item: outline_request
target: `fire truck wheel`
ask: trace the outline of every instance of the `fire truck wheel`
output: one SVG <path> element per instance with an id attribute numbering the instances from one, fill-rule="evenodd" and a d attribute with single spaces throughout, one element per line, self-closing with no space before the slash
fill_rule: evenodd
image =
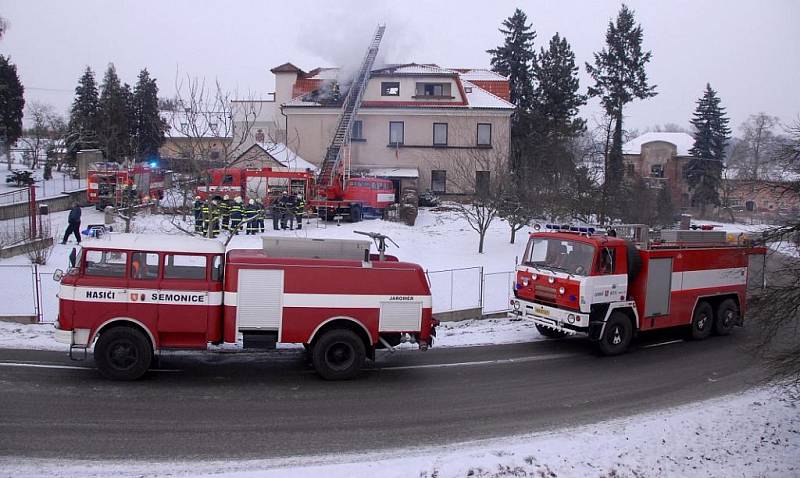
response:
<path id="1" fill-rule="evenodd" d="M 352 205 L 350 208 L 350 222 L 360 222 L 362 219 L 362 211 L 361 206 L 357 205 Z"/>
<path id="2" fill-rule="evenodd" d="M 729 298 L 722 301 L 718 306 L 714 324 L 714 332 L 718 335 L 727 335 L 731 333 L 739 318 L 739 309 L 735 301 Z"/>
<path id="3" fill-rule="evenodd" d="M 354 332 L 344 329 L 333 329 L 324 333 L 313 345 L 312 359 L 315 370 L 325 380 L 344 380 L 352 378 L 359 373 L 365 361 L 366 352 L 363 342 Z"/>
<path id="4" fill-rule="evenodd" d="M 537 329 L 542 336 L 549 338 L 562 338 L 568 335 L 564 332 L 555 330 L 548 327 L 543 326 L 536 324 Z"/>
<path id="5" fill-rule="evenodd" d="M 609 356 L 618 355 L 626 351 L 632 339 L 633 331 L 631 321 L 625 313 L 618 311 L 613 311 L 606 324 L 603 337 L 598 342 L 598 346 L 603 354 Z"/>
<path id="6" fill-rule="evenodd" d="M 107 378 L 114 380 L 135 380 L 142 376 L 149 368 L 153 357 L 152 347 L 147 337 L 140 331 L 129 327 L 115 327 L 101 333 L 95 347 L 94 358 L 99 372 Z"/>
<path id="7" fill-rule="evenodd" d="M 705 301 L 700 301 L 695 308 L 692 318 L 691 329 L 691 338 L 694 340 L 701 340 L 706 338 L 711 334 L 713 327 L 713 311 L 711 305 Z"/>

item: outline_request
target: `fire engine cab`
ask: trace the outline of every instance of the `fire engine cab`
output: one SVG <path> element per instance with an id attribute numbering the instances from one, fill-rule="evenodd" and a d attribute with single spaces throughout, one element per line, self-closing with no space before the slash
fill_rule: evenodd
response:
<path id="1" fill-rule="evenodd" d="M 432 319 L 431 293 L 422 267 L 384 254 L 386 235 L 366 233 L 378 243 L 379 254 L 370 254 L 371 241 L 264 237 L 263 249 L 237 249 L 226 251 L 220 242 L 190 237 L 125 234 L 112 234 L 86 241 L 74 257 L 74 265 L 65 273 L 57 271 L 55 278 L 61 281 L 55 339 L 70 346 L 70 351 L 94 347 L 94 359 L 99 371 L 109 379 L 136 380 L 148 370 L 155 354 L 168 349 L 207 349 L 209 344 L 242 342 L 245 348 L 294 342 L 306 346 L 316 370 L 324 379 L 349 379 L 357 374 L 367 358 L 374 359 L 376 348 L 391 349 L 402 342 L 416 343 L 424 351 L 433 343 L 436 321 Z"/>
<path id="2" fill-rule="evenodd" d="M 516 279 L 511 300 L 512 314 L 533 322 L 542 335 L 553 338 L 582 334 L 595 341 L 605 355 L 616 355 L 626 351 L 636 333 L 670 327 L 688 326 L 692 339 L 705 339 L 713 332 L 720 335 L 729 334 L 735 325 L 742 325 L 748 281 L 752 284 L 762 280 L 766 248 L 751 246 L 748 241 L 728 242 L 725 231 L 701 230 L 662 231 L 658 239 L 650 240 L 647 225 L 616 226 L 613 234 L 598 234 L 591 228 L 547 225 L 550 231 L 532 232 L 521 264 L 516 269 Z"/>

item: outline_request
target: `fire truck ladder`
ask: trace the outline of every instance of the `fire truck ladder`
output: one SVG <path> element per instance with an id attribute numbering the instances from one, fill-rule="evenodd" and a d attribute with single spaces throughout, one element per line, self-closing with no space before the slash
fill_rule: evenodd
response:
<path id="1" fill-rule="evenodd" d="M 352 83 L 344 101 L 336 130 L 333 138 L 324 158 L 318 180 L 318 184 L 322 186 L 332 186 L 342 159 L 342 149 L 349 147 L 352 125 L 361 103 L 363 92 L 365 88 L 385 30 L 385 25 L 379 25 L 363 60 L 359 71 Z"/>

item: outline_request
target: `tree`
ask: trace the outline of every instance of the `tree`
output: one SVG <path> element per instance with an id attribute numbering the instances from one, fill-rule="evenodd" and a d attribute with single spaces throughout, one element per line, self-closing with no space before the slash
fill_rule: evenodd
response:
<path id="1" fill-rule="evenodd" d="M 8 27 L 8 23 L 6 19 L 2 17 L 0 17 L 0 39 L 2 39 Z"/>
<path id="2" fill-rule="evenodd" d="M 6 154 L 8 163 L 8 169 L 11 169 L 11 157 L 9 153 L 10 145 L 16 142 L 22 135 L 22 121 L 25 102 L 24 95 L 24 88 L 19 79 L 15 63 L 11 63 L 7 57 L 0 55 L 0 154 Z"/>
<path id="3" fill-rule="evenodd" d="M 168 128 L 166 121 L 161 117 L 159 110 L 158 87 L 154 78 L 150 78 L 148 70 L 144 68 L 140 73 L 133 94 L 134 105 L 133 136 L 134 140 L 133 151 L 135 157 L 141 160 L 147 160 L 158 156 L 159 149 L 165 140 L 165 134 Z"/>
<path id="4" fill-rule="evenodd" d="M 73 161 L 77 152 L 84 149 L 95 149 L 99 147 L 98 131 L 99 111 L 99 98 L 94 73 L 88 66 L 80 79 L 75 91 L 75 98 L 71 108 L 66 143 L 68 154 Z"/>
<path id="5" fill-rule="evenodd" d="M 643 30 L 636 24 L 633 11 L 623 4 L 616 20 L 609 22 L 606 34 L 606 47 L 594 54 L 594 65 L 586 64 L 586 69 L 596 84 L 588 88 L 588 96 L 599 97 L 604 110 L 613 123 L 613 133 L 610 146 L 605 162 L 605 176 L 603 192 L 604 210 L 608 202 L 609 195 L 617 191 L 623 176 L 622 143 L 623 139 L 623 114 L 625 105 L 636 99 L 645 99 L 656 95 L 655 86 L 648 83 L 645 66 L 651 59 L 651 52 L 642 50 Z"/>
<path id="6" fill-rule="evenodd" d="M 52 105 L 39 102 L 30 102 L 27 107 L 27 114 L 30 119 L 31 127 L 26 130 L 22 139 L 31 153 L 33 160 L 31 168 L 37 168 L 39 160 L 46 158 L 47 154 L 63 136 L 64 130 L 64 120 L 54 109 Z"/>
<path id="7" fill-rule="evenodd" d="M 489 60 L 493 71 L 509 78 L 510 88 L 510 102 L 516 106 L 515 120 L 519 121 L 520 114 L 530 111 L 533 100 L 533 65 L 536 60 L 533 44 L 536 34 L 531 25 L 527 23 L 527 16 L 523 11 L 517 8 L 512 16 L 503 21 L 503 27 L 498 30 L 505 36 L 503 45 L 486 51 L 493 57 Z"/>
<path id="8" fill-rule="evenodd" d="M 98 115 L 99 121 L 98 128 L 100 148 L 108 160 L 119 162 L 131 155 L 131 119 L 133 115 L 131 111 L 133 100 L 129 85 L 121 83 L 113 63 L 110 63 L 107 69 L 100 90 Z"/>
<path id="9" fill-rule="evenodd" d="M 739 127 L 743 134 L 741 141 L 737 141 L 731 153 L 729 165 L 735 172 L 735 176 L 739 179 L 744 179 L 754 181 L 760 179 L 771 179 L 771 176 L 780 176 L 780 167 L 773 172 L 771 160 L 778 152 L 781 146 L 780 138 L 776 135 L 775 130 L 779 123 L 779 119 L 762 112 L 751 116 Z"/>
<path id="10" fill-rule="evenodd" d="M 719 192 L 726 149 L 730 136 L 729 121 L 716 93 L 708 83 L 702 97 L 697 100 L 697 107 L 692 118 L 691 123 L 694 129 L 694 144 L 690 151 L 692 158 L 687 162 L 686 173 L 687 182 L 692 192 L 692 203 L 701 207 L 701 216 L 703 216 L 707 205 L 720 205 Z"/>
<path id="11" fill-rule="evenodd" d="M 527 148 L 530 159 L 528 164 L 533 170 L 524 175 L 526 184 L 531 184 L 541 192 L 539 199 L 545 201 L 543 208 L 555 214 L 572 194 L 565 185 L 575 173 L 576 159 L 572 142 L 585 131 L 585 121 L 578 117 L 579 108 L 586 103 L 586 96 L 579 94 L 578 68 L 575 64 L 575 57 L 567 40 L 556 33 L 551 39 L 547 50 L 542 48 L 533 67 L 536 86 L 534 90 L 530 132 L 527 138 Z"/>

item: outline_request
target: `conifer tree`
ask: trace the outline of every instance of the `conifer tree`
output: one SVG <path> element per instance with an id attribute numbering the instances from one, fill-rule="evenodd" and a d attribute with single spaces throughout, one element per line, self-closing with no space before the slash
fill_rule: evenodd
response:
<path id="1" fill-rule="evenodd" d="M 151 78 L 146 68 L 140 72 L 134 91 L 134 134 L 134 154 L 138 159 L 147 160 L 157 156 L 159 148 L 165 142 L 166 123 L 159 114 L 158 87 L 155 79 Z"/>
<path id="2" fill-rule="evenodd" d="M 527 16 L 523 11 L 517 8 L 512 16 L 503 21 L 503 27 L 498 30 L 505 36 L 504 44 L 486 52 L 492 55 L 490 62 L 493 71 L 509 78 L 510 88 L 510 102 L 516 106 L 516 120 L 520 121 L 522 116 L 531 109 L 533 98 L 533 65 L 535 61 L 534 41 L 536 33 L 531 24 L 527 24 Z"/>
<path id="3" fill-rule="evenodd" d="M 74 160 L 76 153 L 82 149 L 94 149 L 99 148 L 98 128 L 99 98 L 94 73 L 88 66 L 80 79 L 75 91 L 75 98 L 71 108 L 66 143 L 70 158 Z"/>
<path id="4" fill-rule="evenodd" d="M 725 110 L 721 105 L 720 99 L 709 83 L 706 88 L 702 97 L 697 100 L 697 106 L 691 122 L 694 128 L 694 146 L 689 150 L 692 157 L 687 164 L 686 171 L 686 178 L 692 192 L 693 203 L 701 208 L 701 215 L 705 213 L 706 205 L 719 205 L 719 191 L 726 148 L 729 140 L 731 131 L 728 126 L 729 120 L 725 114 Z"/>
<path id="5" fill-rule="evenodd" d="M 575 63 L 575 56 L 567 40 L 556 33 L 551 39 L 547 50 L 541 48 L 537 61 L 533 65 L 533 71 L 536 84 L 533 94 L 533 108 L 537 130 L 559 139 L 571 139 L 581 134 L 585 129 L 585 121 L 578 117 L 579 108 L 586 103 L 586 96 L 578 93 L 579 89 L 578 68 Z"/>
<path id="6" fill-rule="evenodd" d="M 610 150 L 606 154 L 604 195 L 607 199 L 610 194 L 618 191 L 618 187 L 623 177 L 622 143 L 623 139 L 623 112 L 625 105 L 636 99 L 645 99 L 656 95 L 655 86 L 648 83 L 645 66 L 651 59 L 651 52 L 642 50 L 643 32 L 641 26 L 636 24 L 633 11 L 623 4 L 616 20 L 609 22 L 606 34 L 606 47 L 594 54 L 594 65 L 586 64 L 587 71 L 596 83 L 587 90 L 590 97 L 599 97 L 606 113 L 613 121 L 614 126 Z"/>
<path id="7" fill-rule="evenodd" d="M 108 160 L 119 162 L 130 154 L 130 138 L 131 100 L 132 94 L 128 85 L 122 85 L 112 62 L 104 75 L 99 101 L 99 128 L 100 146 Z"/>
<path id="8" fill-rule="evenodd" d="M 24 88 L 19 79 L 15 63 L 11 63 L 7 57 L 0 55 L 0 148 L 0 154 L 8 154 L 10 146 L 22 136 L 22 120 L 25 101 L 24 96 Z M 10 156 L 9 157 L 9 168 L 11 167 Z"/>

